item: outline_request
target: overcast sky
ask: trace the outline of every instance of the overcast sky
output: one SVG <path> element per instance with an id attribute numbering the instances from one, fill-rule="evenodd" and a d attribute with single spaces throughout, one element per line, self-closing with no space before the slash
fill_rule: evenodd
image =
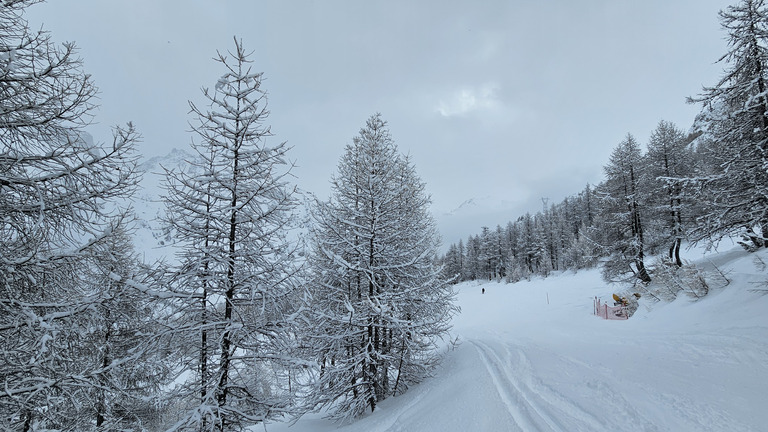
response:
<path id="1" fill-rule="evenodd" d="M 188 100 L 202 102 L 200 87 L 212 87 L 224 72 L 212 59 L 217 50 L 231 50 L 235 34 L 253 54 L 254 68 L 264 73 L 271 113 L 269 120 L 276 139 L 290 143 L 299 186 L 326 199 L 330 181 L 344 148 L 372 114 L 380 111 L 402 153 L 409 153 L 433 198 L 433 211 L 440 221 L 446 244 L 478 232 L 482 225 L 504 224 L 527 211 L 539 211 L 543 196 L 555 203 L 602 179 L 602 168 L 612 148 L 630 132 L 643 144 L 660 120 L 670 120 L 687 131 L 699 109 L 684 102 L 718 79 L 724 66 L 715 62 L 727 48 L 716 14 L 734 1 L 692 0 L 322 1 L 204 0 L 52 0 L 28 9 L 30 25 L 50 30 L 55 41 L 76 41 L 88 72 L 100 90 L 100 109 L 92 133 L 102 142 L 109 137 L 108 126 L 133 121 L 144 138 L 140 148 L 146 157 L 164 155 L 174 148 L 187 149 L 190 142 Z M 443 215 L 472 197 L 482 208 L 468 220 Z"/>

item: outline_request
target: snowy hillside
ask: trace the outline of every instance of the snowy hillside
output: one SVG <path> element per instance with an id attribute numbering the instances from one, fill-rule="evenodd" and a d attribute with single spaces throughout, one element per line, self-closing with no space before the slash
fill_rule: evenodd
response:
<path id="1" fill-rule="evenodd" d="M 768 295 L 758 292 L 766 274 L 755 257 L 737 248 L 699 260 L 703 265 L 714 261 L 732 280 L 728 287 L 714 290 L 698 303 L 682 296 L 668 305 L 642 300 L 637 314 L 627 321 L 606 321 L 592 315 L 594 295 L 608 300 L 614 291 L 601 280 L 598 270 L 566 274 L 509 285 L 501 283 L 465 283 L 458 286 L 462 314 L 455 320 L 455 332 L 460 338 L 460 346 L 448 352 L 436 376 L 399 397 L 387 399 L 376 412 L 356 422 L 339 428 L 317 415 L 307 416 L 291 427 L 285 424 L 267 424 L 266 431 L 319 432 L 456 431 L 768 431 Z M 762 251 L 759 258 L 768 263 L 768 252 Z M 253 430 L 265 430 L 262 424 Z"/>

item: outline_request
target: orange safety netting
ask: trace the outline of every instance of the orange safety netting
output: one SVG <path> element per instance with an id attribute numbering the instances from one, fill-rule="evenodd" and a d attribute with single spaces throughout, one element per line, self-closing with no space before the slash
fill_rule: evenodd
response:
<path id="1" fill-rule="evenodd" d="M 628 312 L 626 306 L 608 306 L 608 304 L 600 302 L 602 301 L 596 297 L 594 299 L 594 314 L 608 320 L 624 320 L 628 319 Z"/>

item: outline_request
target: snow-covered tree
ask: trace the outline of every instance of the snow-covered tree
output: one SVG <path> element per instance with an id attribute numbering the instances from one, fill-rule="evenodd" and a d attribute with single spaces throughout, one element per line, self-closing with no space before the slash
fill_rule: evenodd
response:
<path id="1" fill-rule="evenodd" d="M 503 229 L 499 224 L 494 232 L 484 227 L 479 235 L 470 235 L 465 249 L 461 241 L 458 246 L 451 245 L 445 257 L 446 264 L 455 267 L 458 258 L 463 257 L 463 272 L 461 280 L 470 280 L 503 277 L 509 282 L 516 282 L 536 274 L 547 276 L 552 270 L 579 269 L 595 265 L 599 257 L 607 255 L 602 245 L 611 243 L 604 234 L 603 218 L 598 213 L 592 188 L 588 185 L 583 191 L 572 197 L 567 197 L 560 203 L 552 204 L 533 215 L 528 213 L 514 221 L 509 221 Z"/>
<path id="2" fill-rule="evenodd" d="M 682 179 L 692 176 L 694 167 L 692 153 L 688 147 L 689 141 L 688 137 L 672 123 L 661 120 L 657 127 L 651 134 L 646 154 L 649 188 L 649 206 L 658 229 L 659 241 L 668 245 L 668 259 L 679 267 L 683 265 L 680 256 L 680 247 L 685 235 L 685 228 L 691 220 L 689 200 Z"/>
<path id="3" fill-rule="evenodd" d="M 644 192 L 641 184 L 644 180 L 643 155 L 639 145 L 631 134 L 627 136 L 612 152 L 608 163 L 604 168 L 606 179 L 600 187 L 604 215 L 606 216 L 608 232 L 608 247 L 611 251 L 611 259 L 604 265 L 604 274 L 609 277 L 630 273 L 643 282 L 650 282 L 651 278 L 645 267 L 645 252 L 646 248 L 645 233 L 646 217 L 645 213 Z"/>
<path id="4" fill-rule="evenodd" d="M 502 262 L 502 257 L 499 248 L 500 239 L 498 238 L 497 233 L 486 226 L 481 228 L 480 241 L 480 254 L 478 258 L 481 268 L 480 278 L 489 280 L 493 280 L 497 275 L 499 271 L 499 267 Z"/>
<path id="5" fill-rule="evenodd" d="M 297 203 L 288 181 L 291 167 L 286 159 L 289 148 L 283 143 L 270 143 L 271 130 L 265 123 L 268 115 L 266 93 L 262 86 L 262 73 L 254 72 L 241 42 L 235 39 L 235 49 L 227 54 L 219 53 L 216 59 L 225 71 L 212 90 L 204 89 L 205 107 L 189 102 L 195 118 L 191 126 L 197 138 L 192 142 L 198 158 L 188 172 L 169 172 L 167 186 L 167 218 L 174 231 L 179 250 L 179 266 L 172 274 L 172 294 L 181 297 L 176 302 L 180 325 L 177 337 L 181 342 L 184 367 L 196 372 L 191 382 L 179 391 L 187 402 L 187 409 L 171 429 L 234 430 L 283 414 L 290 404 L 290 397 L 281 380 L 267 372 L 282 355 L 289 338 L 287 316 L 292 306 L 289 300 L 294 290 L 295 246 L 287 240 L 287 230 Z"/>
<path id="6" fill-rule="evenodd" d="M 211 392 L 214 385 L 209 370 L 209 363 L 213 364 L 215 352 L 215 337 L 208 338 L 220 317 L 215 316 L 217 310 L 214 303 L 218 286 L 212 271 L 216 265 L 212 249 L 223 241 L 221 223 L 215 219 L 218 215 L 212 212 L 216 198 L 212 192 L 212 182 L 203 180 L 210 178 L 214 165 L 213 153 L 205 153 L 205 148 L 192 143 L 199 154 L 199 159 L 193 158 L 187 161 L 185 170 L 174 171 L 166 169 L 165 186 L 168 194 L 164 197 L 166 206 L 165 221 L 172 231 L 180 247 L 177 257 L 179 264 L 167 277 L 175 295 L 179 296 L 179 301 L 173 302 L 179 318 L 177 327 L 185 330 L 173 339 L 181 341 L 180 346 L 193 349 L 183 350 L 178 357 L 195 359 L 186 363 L 186 368 L 197 361 L 195 380 L 187 383 L 183 389 L 177 389 L 175 397 L 186 400 L 199 396 L 198 421 L 199 431 L 208 430 L 213 416 Z"/>
<path id="7" fill-rule="evenodd" d="M 463 240 L 460 239 L 458 244 L 456 248 L 456 254 L 459 261 L 458 266 L 460 270 L 458 276 L 457 282 L 466 280 L 467 276 L 466 253 L 465 254 L 466 249 L 464 246 Z"/>
<path id="8" fill-rule="evenodd" d="M 481 240 L 479 235 L 470 235 L 467 240 L 466 253 L 466 280 L 476 280 L 483 277 L 485 275 L 482 271 L 481 248 Z"/>
<path id="9" fill-rule="evenodd" d="M 312 235 L 311 273 L 314 277 L 311 284 L 311 332 L 306 337 L 312 355 L 320 366 L 319 374 L 313 383 L 309 400 L 312 407 L 329 407 L 332 417 L 339 419 L 357 416 L 389 395 L 401 393 L 424 378 L 437 361 L 436 344 L 449 331 L 449 321 L 455 310 L 452 291 L 436 266 L 438 239 L 434 221 L 428 212 L 429 200 L 411 162 L 399 154 L 384 121 L 379 114 L 369 117 L 366 125 L 346 148 L 333 181 L 333 192 L 329 201 L 317 203 L 314 210 L 315 224 Z"/>
<path id="10" fill-rule="evenodd" d="M 548 276 L 553 269 L 552 264 L 552 257 L 550 253 L 550 239 L 551 235 L 545 215 L 541 212 L 536 214 L 533 220 L 532 243 L 530 243 L 529 255 L 532 259 L 533 271 L 544 276 Z"/>
<path id="11" fill-rule="evenodd" d="M 712 239 L 716 241 L 724 236 L 741 235 L 748 236 L 756 247 L 763 246 L 768 236 L 768 140 L 768 13 L 764 0 L 743 0 L 720 13 L 721 24 L 728 33 L 728 52 L 719 59 L 727 65 L 724 75 L 713 87 L 705 88 L 703 95 L 693 100 L 704 104 L 703 117 L 708 126 L 707 132 L 713 143 L 712 162 L 717 168 L 714 172 L 698 179 L 704 187 L 705 193 L 699 196 L 709 204 L 699 219 L 700 224 L 694 232 L 694 240 Z"/>
<path id="12" fill-rule="evenodd" d="M 91 290 L 102 295 L 100 301 L 90 305 L 89 318 L 83 325 L 88 327 L 78 344 L 83 353 L 80 366 L 92 363 L 88 368 L 95 371 L 96 383 L 86 394 L 82 404 L 70 415 L 74 418 L 83 418 L 77 430 L 86 430 L 89 424 L 97 430 L 140 430 L 161 425 L 163 404 L 160 390 L 170 375 L 170 360 L 162 340 L 157 336 L 163 333 L 162 306 L 158 298 L 144 291 L 140 286 L 145 286 L 147 275 L 134 251 L 130 235 L 123 223 L 117 223 L 104 243 L 97 245 L 95 257 L 89 266 L 81 269 L 87 276 L 87 280 L 92 286 Z"/>
<path id="13" fill-rule="evenodd" d="M 458 246 L 455 244 L 451 244 L 443 259 L 444 275 L 446 279 L 459 283 L 462 271 L 462 264 L 463 258 L 460 254 Z"/>
<path id="14" fill-rule="evenodd" d="M 26 431 L 34 429 L 88 430 L 96 420 L 89 409 L 81 416 L 83 406 L 93 402 L 94 389 L 114 390 L 114 386 L 104 385 L 104 374 L 115 372 L 122 362 L 92 361 L 93 331 L 97 331 L 113 296 L 121 297 L 114 290 L 102 290 L 91 271 L 114 239 L 114 225 L 121 213 L 114 204 L 114 200 L 127 198 L 134 190 L 137 180 L 133 147 L 139 136 L 131 125 L 115 129 L 112 142 L 96 145 L 84 131 L 91 118 L 96 90 L 89 76 L 84 73 L 73 44 L 56 45 L 45 31 L 32 31 L 23 16 L 24 9 L 35 1 L 5 1 L 0 11 L 0 358 L 0 420 L 8 429 Z"/>
<path id="15" fill-rule="evenodd" d="M 538 271 L 540 254 L 540 250 L 536 234 L 535 219 L 530 213 L 527 213 L 518 219 L 518 223 L 520 227 L 520 240 L 518 244 L 520 248 L 520 253 L 526 274 L 526 278 Z"/>
<path id="16" fill-rule="evenodd" d="M 504 230 L 501 225 L 497 225 L 494 235 L 494 255 L 498 258 L 495 263 L 494 271 L 497 278 L 504 278 L 506 275 L 506 266 L 507 264 L 509 247 L 505 238 Z"/>

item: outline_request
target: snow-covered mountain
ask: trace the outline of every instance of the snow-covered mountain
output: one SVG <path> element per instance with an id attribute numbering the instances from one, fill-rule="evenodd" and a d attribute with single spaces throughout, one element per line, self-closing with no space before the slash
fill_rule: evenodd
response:
<path id="1" fill-rule="evenodd" d="M 765 291 L 764 263 L 768 261 L 768 251 L 750 254 L 738 248 L 704 257 L 697 251 L 687 255 L 705 268 L 715 264 L 731 279 L 728 287 L 712 287 L 709 295 L 696 302 L 683 295 L 671 303 L 654 303 L 648 298 L 641 298 L 639 310 L 627 321 L 607 321 L 593 315 L 593 298 L 610 299 L 614 289 L 603 282 L 597 269 L 512 284 L 496 283 L 465 283 L 458 286 L 458 302 L 463 310 L 454 323 L 459 345 L 446 349 L 444 362 L 433 378 L 409 390 L 406 394 L 383 401 L 374 413 L 341 428 L 317 415 L 307 416 L 294 425 L 268 424 L 265 429 L 271 432 L 353 432 L 438 431 L 443 432 L 492 431 L 761 431 L 768 425 L 768 361 L 768 296 Z M 264 430 L 261 424 L 252 430 Z"/>
<path id="2" fill-rule="evenodd" d="M 466 242 L 467 236 L 479 234 L 483 225 L 493 229 L 498 225 L 504 226 L 509 222 L 525 214 L 525 203 L 497 199 L 490 196 L 482 196 L 466 199 L 452 209 L 443 211 L 438 210 L 434 214 L 443 242 L 443 251 L 447 250 L 448 246 L 461 240 Z"/>

